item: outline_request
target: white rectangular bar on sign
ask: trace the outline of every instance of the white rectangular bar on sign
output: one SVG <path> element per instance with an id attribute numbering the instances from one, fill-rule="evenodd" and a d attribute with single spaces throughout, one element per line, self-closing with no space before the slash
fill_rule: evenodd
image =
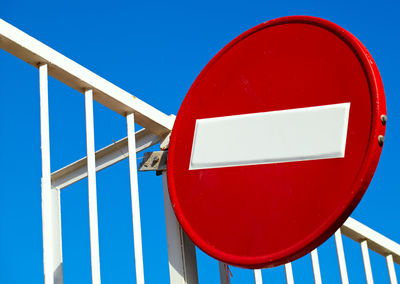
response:
<path id="1" fill-rule="evenodd" d="M 285 110 L 220 117 L 200 119 L 196 120 L 189 170 L 251 165 L 335 158 L 344 158 L 347 133 L 350 103 L 336 104 Z"/>

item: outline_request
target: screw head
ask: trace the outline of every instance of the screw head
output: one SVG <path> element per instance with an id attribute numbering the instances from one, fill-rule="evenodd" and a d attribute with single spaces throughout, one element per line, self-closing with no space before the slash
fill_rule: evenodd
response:
<path id="1" fill-rule="evenodd" d="M 380 146 L 382 146 L 385 140 L 385 137 L 383 135 L 379 135 L 378 138 L 378 142 Z"/>
<path id="2" fill-rule="evenodd" d="M 387 121 L 387 116 L 384 114 L 382 114 L 381 117 L 381 121 L 383 125 L 386 125 Z"/>

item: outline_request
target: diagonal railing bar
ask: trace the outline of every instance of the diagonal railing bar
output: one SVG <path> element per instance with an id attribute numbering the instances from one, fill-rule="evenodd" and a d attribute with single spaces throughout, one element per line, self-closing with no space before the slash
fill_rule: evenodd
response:
<path id="1" fill-rule="evenodd" d="M 343 225 L 342 224 L 341 230 L 342 234 L 359 243 L 366 241 L 369 249 L 379 254 L 384 256 L 391 255 L 393 256 L 393 261 L 400 265 L 400 245 L 363 224 L 350 217 L 349 217 Z"/>
<path id="2" fill-rule="evenodd" d="M 78 181 L 87 177 L 87 158 L 85 157 L 64 167 L 56 171 L 51 174 L 51 183 L 52 187 L 60 190 Z M 118 141 L 95 152 L 96 162 L 96 171 L 102 170 L 124 159 L 128 158 L 128 141 L 126 137 Z M 136 153 L 140 152 L 160 142 L 160 137 L 152 133 L 146 129 L 141 129 L 135 133 L 136 143 Z"/>
<path id="3" fill-rule="evenodd" d="M 20 30 L 1 19 L 0 20 L 0 48 L 1 48 L 28 63 L 36 67 L 40 64 L 48 64 L 48 74 L 76 90 L 82 93 L 89 89 L 93 91 L 93 98 L 98 102 L 124 116 L 128 113 L 135 113 L 135 122 L 155 133 L 161 135 L 169 132 L 172 128 L 174 119 L 172 118 L 120 88 L 63 55 Z"/>
<path id="4" fill-rule="evenodd" d="M 361 247 L 366 278 L 367 283 L 374 283 L 372 273 L 372 269 L 369 257 L 369 250 L 372 250 L 386 258 L 387 265 L 390 281 L 391 284 L 398 284 L 397 280 L 394 263 L 400 264 L 400 245 L 352 218 L 350 216 L 338 231 L 334 235 L 341 279 L 342 284 L 349 283 L 342 239 L 342 234 L 359 243 Z M 314 274 L 314 283 L 322 283 L 318 257 L 316 249 L 311 252 L 312 265 Z M 287 283 L 294 283 L 292 267 L 291 263 L 286 263 L 284 266 Z M 257 284 L 259 280 L 255 277 L 255 283 Z M 220 283 L 224 283 L 222 279 Z M 255 275 L 256 275 L 256 270 L 254 270 Z M 261 273 L 259 277 L 261 279 Z"/>

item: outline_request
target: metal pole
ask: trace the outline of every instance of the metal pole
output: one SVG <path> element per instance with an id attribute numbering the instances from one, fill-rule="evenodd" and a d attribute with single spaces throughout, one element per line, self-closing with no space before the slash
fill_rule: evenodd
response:
<path id="1" fill-rule="evenodd" d="M 194 245 L 182 229 L 175 216 L 168 193 L 167 174 L 165 170 L 162 174 L 164 195 L 164 202 L 166 223 L 167 239 L 169 264 L 170 278 L 170 284 L 198 284 L 198 280 L 197 265 L 195 247 Z"/>
<path id="2" fill-rule="evenodd" d="M 220 282 L 222 284 L 230 284 L 230 280 L 229 269 L 228 265 L 220 261 L 218 261 L 219 266 Z"/>

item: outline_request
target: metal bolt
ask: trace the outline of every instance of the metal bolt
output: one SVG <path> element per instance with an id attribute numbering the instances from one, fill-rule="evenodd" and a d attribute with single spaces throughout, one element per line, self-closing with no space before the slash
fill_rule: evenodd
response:
<path id="1" fill-rule="evenodd" d="M 384 113 L 382 116 L 381 114 L 381 121 L 383 125 L 386 125 L 387 121 L 387 117 Z"/>
<path id="2" fill-rule="evenodd" d="M 382 146 L 385 140 L 385 137 L 383 135 L 379 135 L 378 138 L 378 142 L 380 146 Z"/>

